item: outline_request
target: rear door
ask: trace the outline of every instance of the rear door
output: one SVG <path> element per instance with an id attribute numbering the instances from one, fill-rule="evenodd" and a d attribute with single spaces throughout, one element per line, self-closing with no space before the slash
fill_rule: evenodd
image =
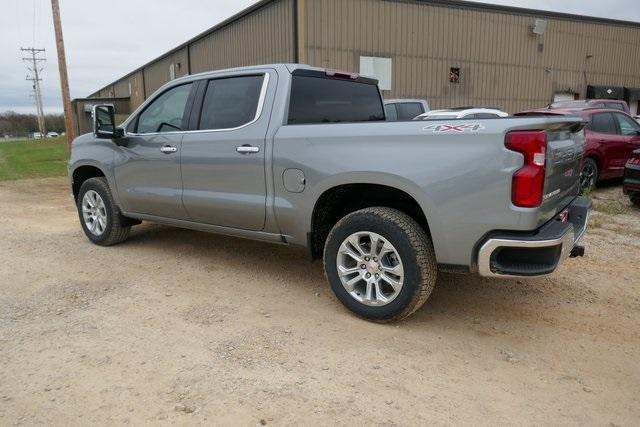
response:
<path id="1" fill-rule="evenodd" d="M 269 110 L 274 98 L 277 76 L 273 70 L 265 70 L 231 74 L 202 82 L 200 94 L 195 100 L 191 121 L 193 129 L 185 134 L 182 144 L 182 158 L 183 202 L 190 219 L 195 222 L 249 230 L 260 230 L 264 227 L 266 204 L 265 158 L 265 140 L 269 122 Z"/>
<path id="2" fill-rule="evenodd" d="M 628 150 L 626 138 L 618 132 L 618 125 L 614 113 L 608 112 L 602 112 L 600 113 L 594 113 L 591 117 L 590 131 L 591 133 L 590 138 L 593 138 L 599 145 L 599 150 L 602 155 L 602 169 L 600 173 L 602 177 L 609 178 L 619 176 L 623 173 L 624 165 L 628 156 L 627 154 Z"/>

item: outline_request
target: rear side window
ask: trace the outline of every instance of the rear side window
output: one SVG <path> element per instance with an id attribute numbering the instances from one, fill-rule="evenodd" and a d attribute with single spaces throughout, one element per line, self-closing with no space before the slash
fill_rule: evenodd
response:
<path id="1" fill-rule="evenodd" d="M 396 107 L 394 104 L 386 104 L 384 107 L 386 118 L 389 121 L 397 121 L 398 119 L 398 115 Z"/>
<path id="2" fill-rule="evenodd" d="M 614 109 L 622 111 L 624 111 L 623 105 L 619 103 L 607 103 L 605 104 L 606 108 Z"/>
<path id="3" fill-rule="evenodd" d="M 264 74 L 256 76 L 244 76 L 213 80 L 209 81 L 203 102 L 200 120 L 199 129 L 204 130 L 230 129 L 239 127 L 253 121 L 256 117 L 260 95 L 264 78 Z"/>
<path id="4" fill-rule="evenodd" d="M 617 129 L 616 124 L 612 113 L 599 113 L 592 116 L 591 125 L 591 129 L 596 132 L 610 134 L 617 134 Z"/>
<path id="5" fill-rule="evenodd" d="M 348 80 L 342 80 L 327 78 L 297 75 L 293 75 L 288 118 L 288 124 L 304 124 L 356 122 L 380 121 L 385 119 L 382 100 L 376 85 Z"/>
<path id="6" fill-rule="evenodd" d="M 397 103 L 396 106 L 398 114 L 398 120 L 411 120 L 417 116 L 425 112 L 421 103 Z"/>

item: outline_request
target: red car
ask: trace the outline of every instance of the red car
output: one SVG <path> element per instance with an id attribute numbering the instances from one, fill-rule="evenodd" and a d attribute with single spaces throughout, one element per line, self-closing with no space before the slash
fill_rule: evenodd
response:
<path id="1" fill-rule="evenodd" d="M 598 181 L 606 179 L 621 178 L 624 173 L 625 164 L 634 150 L 640 149 L 640 124 L 629 115 L 619 110 L 594 108 L 578 109 L 548 109 L 547 108 L 519 113 L 515 116 L 532 115 L 577 115 L 583 117 L 588 123 L 585 129 L 586 150 L 583 164 L 582 177 L 582 185 L 583 191 L 592 188 Z"/>
<path id="2" fill-rule="evenodd" d="M 620 100 L 596 99 L 588 99 L 582 100 L 558 101 L 551 104 L 546 108 L 553 109 L 581 109 L 588 108 L 611 109 L 623 111 L 629 114 L 630 110 L 629 106 L 626 101 Z"/>

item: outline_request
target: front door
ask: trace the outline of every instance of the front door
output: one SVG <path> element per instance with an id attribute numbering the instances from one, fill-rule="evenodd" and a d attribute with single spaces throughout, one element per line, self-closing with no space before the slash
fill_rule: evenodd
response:
<path id="1" fill-rule="evenodd" d="M 618 177 L 622 175 L 627 156 L 627 144 L 625 138 L 618 133 L 618 126 L 613 112 L 601 112 L 592 114 L 589 137 L 598 142 L 602 155 L 603 163 L 600 173 L 600 177 L 605 179 Z"/>
<path id="2" fill-rule="evenodd" d="M 186 219 L 186 213 L 181 201 L 182 187 L 180 172 L 180 153 L 182 142 L 186 107 L 193 84 L 187 83 L 167 90 L 155 98 L 129 125 L 121 146 L 115 155 L 114 170 L 116 185 L 122 208 L 125 212 L 143 214 L 175 219 Z"/>
<path id="3" fill-rule="evenodd" d="M 239 73 L 202 82 L 207 86 L 195 101 L 191 121 L 196 114 L 196 130 L 186 133 L 182 142 L 182 160 L 183 202 L 190 219 L 195 222 L 248 230 L 262 230 L 265 222 L 266 196 L 265 163 L 265 140 L 269 123 L 268 108 L 262 106 L 272 104 L 275 91 L 276 73 L 267 69 L 263 72 Z"/>
<path id="4" fill-rule="evenodd" d="M 628 115 L 620 113 L 614 113 L 614 115 L 617 119 L 620 133 L 625 140 L 625 154 L 624 159 L 625 163 L 631 157 L 631 153 L 635 150 L 640 149 L 640 124 Z"/>

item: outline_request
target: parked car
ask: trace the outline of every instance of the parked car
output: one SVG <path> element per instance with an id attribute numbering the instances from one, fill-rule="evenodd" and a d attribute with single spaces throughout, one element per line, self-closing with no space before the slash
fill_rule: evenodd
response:
<path id="1" fill-rule="evenodd" d="M 415 117 L 428 111 L 429 111 L 429 106 L 427 101 L 422 99 L 391 99 L 384 101 L 385 116 L 387 121 L 406 121 L 411 120 Z"/>
<path id="2" fill-rule="evenodd" d="M 476 107 L 463 107 L 459 108 L 437 110 L 433 110 L 416 117 L 414 120 L 432 120 L 455 119 L 482 119 L 501 118 L 508 117 L 509 114 L 499 109 L 494 108 Z"/>
<path id="3" fill-rule="evenodd" d="M 628 195 L 631 201 L 635 206 L 640 207 L 640 150 L 634 150 L 631 157 L 627 162 L 625 166 L 623 189 L 624 194 Z"/>
<path id="4" fill-rule="evenodd" d="M 620 100 L 594 99 L 588 99 L 584 100 L 580 100 L 558 101 L 551 104 L 546 108 L 553 109 L 579 109 L 588 108 L 611 109 L 622 111 L 628 114 L 630 113 L 630 108 L 626 101 Z"/>
<path id="5" fill-rule="evenodd" d="M 127 239 L 131 227 L 143 220 L 276 243 L 306 247 L 313 258 L 323 258 L 326 275 L 338 300 L 361 317 L 378 321 L 393 321 L 410 315 L 427 300 L 436 282 L 438 269 L 497 278 L 541 276 L 553 272 L 566 257 L 583 255 L 579 241 L 586 228 L 590 199 L 578 197 L 581 158 L 584 148 L 581 119 L 569 117 L 528 117 L 494 120 L 414 122 L 386 122 L 377 81 L 350 73 L 336 73 L 300 65 L 277 64 L 211 72 L 175 79 L 156 91 L 119 127 L 115 127 L 113 106 L 94 106 L 94 133 L 80 136 L 73 142 L 69 169 L 71 187 L 84 233 L 95 244 L 109 246 Z"/>
<path id="6" fill-rule="evenodd" d="M 46 138 L 52 138 L 60 136 L 59 133 L 51 131 L 46 134 Z"/>
<path id="7" fill-rule="evenodd" d="M 546 109 L 528 111 L 516 114 L 516 116 L 539 115 L 580 116 L 587 122 L 585 129 L 586 148 L 581 177 L 581 184 L 583 191 L 593 188 L 600 180 L 619 178 L 623 176 L 625 164 L 630 157 L 633 150 L 640 148 L 640 125 L 629 115 L 619 110 L 589 108 L 585 109 L 556 109 L 552 110 Z"/>
<path id="8" fill-rule="evenodd" d="M 42 135 L 40 132 L 33 132 L 32 134 L 32 138 L 35 139 L 42 139 L 43 136 Z"/>

